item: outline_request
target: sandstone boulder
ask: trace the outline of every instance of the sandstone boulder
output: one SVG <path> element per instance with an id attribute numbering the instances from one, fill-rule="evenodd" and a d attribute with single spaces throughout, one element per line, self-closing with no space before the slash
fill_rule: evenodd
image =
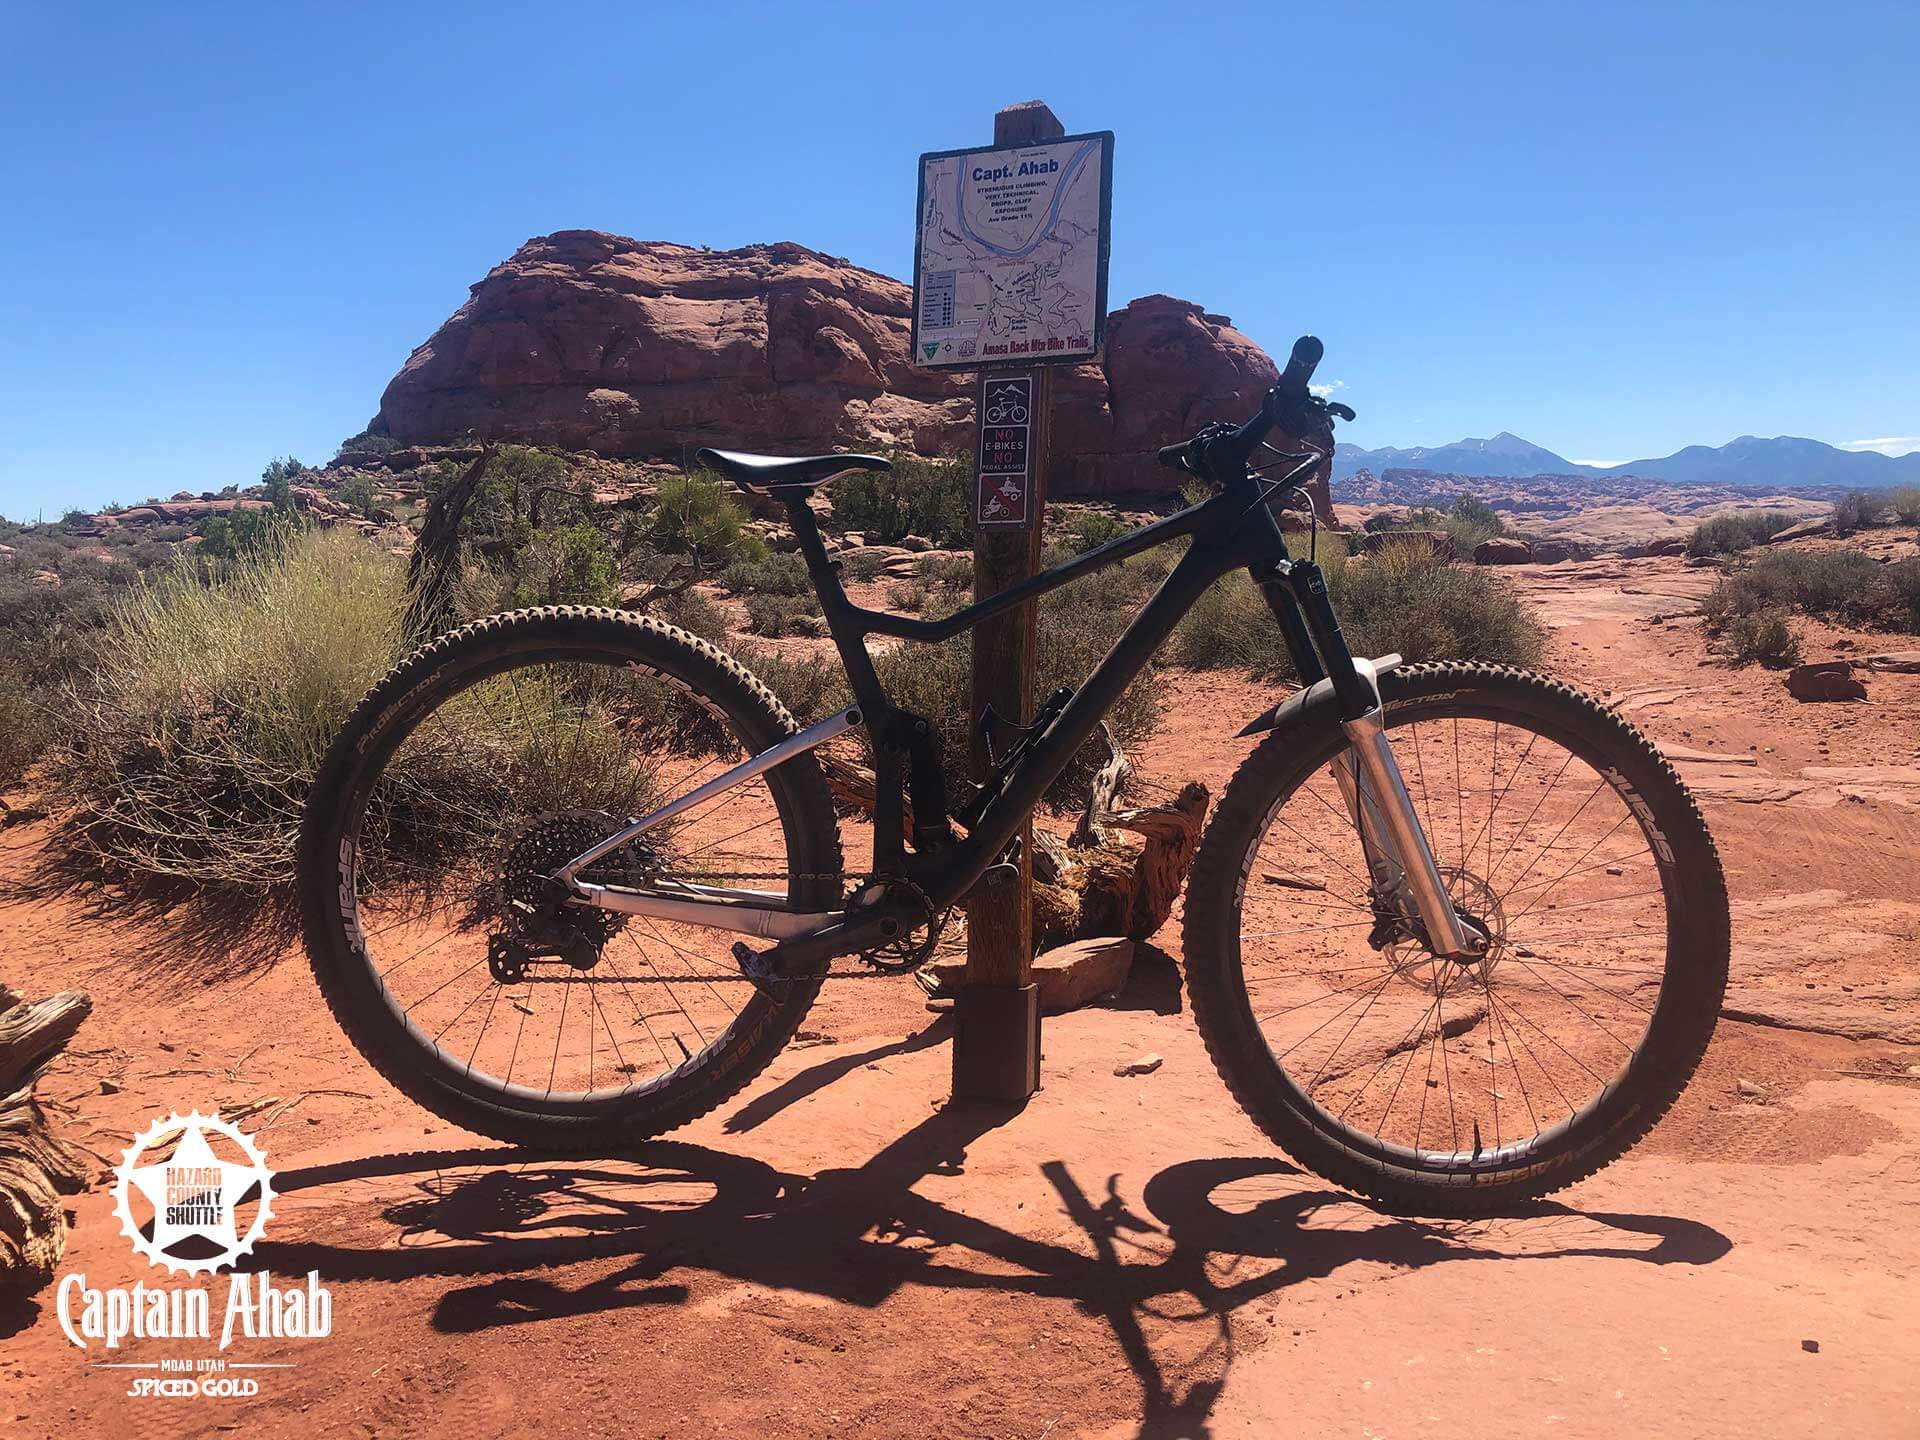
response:
<path id="1" fill-rule="evenodd" d="M 712 442 L 803 452 L 854 443 L 891 443 L 936 450 L 965 444 L 971 403 L 963 379 L 913 369 L 908 362 L 910 287 L 832 257 L 786 243 L 717 251 L 574 230 L 531 240 L 474 287 L 470 299 L 421 346 L 387 387 L 374 429 L 408 446 L 497 437 L 618 456 L 669 455 Z"/>
<path id="2" fill-rule="evenodd" d="M 789 242 L 718 251 L 577 230 L 532 239 L 473 287 L 470 299 L 415 352 L 387 387 L 371 431 L 410 449 L 499 438 L 621 457 L 660 456 L 677 460 L 709 443 L 792 454 L 846 447 L 897 447 L 928 455 L 956 453 L 970 443 L 973 400 L 969 377 L 916 370 L 909 362 L 911 288 L 904 283 Z M 1206 421 L 1247 419 L 1278 372 L 1264 351 L 1219 314 L 1157 294 L 1136 300 L 1110 318 L 1104 364 L 1066 368 L 1057 375 L 1050 494 L 1101 497 L 1174 492 L 1179 477 L 1154 463 L 1155 448 L 1188 437 Z M 1332 511 L 1323 476 L 1313 489 L 1324 516 Z M 404 450 L 384 458 L 401 469 Z"/>
<path id="3" fill-rule="evenodd" d="M 1474 549 L 1472 558 L 1476 565 L 1489 565 L 1529 563 L 1533 558 L 1532 548 L 1527 542 L 1516 537 L 1494 536 L 1479 543 Z"/>
<path id="4" fill-rule="evenodd" d="M 1772 535 L 1765 543 L 1780 544 L 1803 538 L 1829 536 L 1836 533 L 1830 516 L 1817 516 L 1799 522 Z"/>
<path id="5" fill-rule="evenodd" d="M 1788 672 L 1786 682 L 1789 693 L 1795 698 L 1804 701 L 1843 701 L 1864 700 L 1868 697 L 1865 684 L 1853 674 L 1850 662 L 1842 660 L 1798 665 Z"/>
<path id="6" fill-rule="evenodd" d="M 1178 476 L 1158 464 L 1153 452 L 1160 446 L 1188 438 L 1209 421 L 1243 421 L 1252 415 L 1279 372 L 1264 350 L 1232 326 L 1230 318 L 1163 294 L 1135 299 L 1108 319 L 1104 365 L 1074 367 L 1056 381 L 1050 494 L 1061 496 L 1107 496 L 1166 493 L 1178 488 Z M 1325 473 L 1315 476 L 1308 490 L 1324 522 L 1332 519 L 1332 500 Z"/>
<path id="7" fill-rule="evenodd" d="M 1589 559 L 1592 553 L 1589 547 L 1580 542 L 1561 538 L 1550 538 L 1530 541 L 1534 563 L 1549 564 Z"/>

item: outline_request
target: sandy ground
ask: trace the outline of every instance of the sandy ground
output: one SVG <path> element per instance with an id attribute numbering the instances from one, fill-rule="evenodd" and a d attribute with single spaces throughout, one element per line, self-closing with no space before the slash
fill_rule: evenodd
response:
<path id="1" fill-rule="evenodd" d="M 7 979 L 29 994 L 81 985 L 97 1013 L 41 1086 L 68 1131 L 109 1158 L 158 1113 L 304 1096 L 295 1107 L 255 1114 L 284 1198 L 249 1267 L 320 1276 L 334 1296 L 330 1339 L 240 1341 L 228 1357 L 275 1364 L 253 1400 L 127 1399 L 128 1373 L 89 1362 L 146 1362 L 207 1348 L 140 1340 L 109 1357 L 67 1345 L 50 1296 L 0 1317 L 0 1426 L 25 1437 L 138 1426 L 137 1433 L 894 1436 L 1917 1435 L 1920 1424 L 1920 905 L 1914 896 L 1920 793 L 1920 676 L 1874 675 L 1867 705 L 1797 706 L 1772 673 L 1710 666 L 1692 606 L 1711 576 L 1675 561 L 1641 560 L 1509 571 L 1555 627 L 1551 666 L 1614 702 L 1683 759 L 1723 849 L 1736 916 L 1731 1010 L 1689 1094 L 1643 1146 L 1606 1172 L 1521 1216 L 1483 1223 L 1420 1223 L 1383 1215 L 1295 1169 L 1234 1109 L 1195 1036 L 1177 982 L 1177 917 L 1113 1003 L 1046 1022 L 1045 1088 L 1019 1113 L 948 1108 L 949 1032 L 908 980 L 830 983 L 805 1034 L 748 1092 L 698 1124 L 620 1160 L 553 1162 L 506 1151 L 424 1117 L 345 1047 L 298 960 L 215 984 L 155 969 L 148 937 L 63 903 L 0 906 Z M 1177 674 L 1166 681 L 1171 722 L 1141 759 L 1149 777 L 1222 784 L 1246 746 L 1230 732 L 1271 699 L 1245 682 Z M 166 1278 L 132 1256 L 99 1186 L 79 1198 L 67 1266 L 96 1286 Z M 1808 657 L 1897 643 L 1816 629 Z M 17 873 L 36 836 L 21 826 L 2 835 L 4 873 Z M 1166 1058 L 1153 1074 L 1120 1078 L 1115 1065 L 1151 1050 Z"/>

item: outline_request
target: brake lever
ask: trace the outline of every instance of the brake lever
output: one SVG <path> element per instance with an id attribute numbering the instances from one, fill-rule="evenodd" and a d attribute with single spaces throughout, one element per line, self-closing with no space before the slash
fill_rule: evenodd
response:
<path id="1" fill-rule="evenodd" d="M 1345 421 L 1352 422 L 1356 417 L 1356 412 L 1350 407 L 1340 402 L 1322 402 L 1326 413 Z"/>

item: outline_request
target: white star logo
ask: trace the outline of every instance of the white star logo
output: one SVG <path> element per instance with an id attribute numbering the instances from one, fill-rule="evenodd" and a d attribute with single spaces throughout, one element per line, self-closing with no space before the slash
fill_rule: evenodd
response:
<path id="1" fill-rule="evenodd" d="M 154 1263 L 190 1273 L 211 1272 L 233 1263 L 262 1236 L 274 1194 L 264 1154 L 244 1132 L 216 1117 L 193 1112 L 188 1116 L 170 1115 L 136 1139 L 116 1171 L 115 1210 L 136 1251 Z M 218 1245 L 220 1253 L 204 1259 L 182 1259 L 171 1254 L 171 1248 L 192 1237 Z M 152 1239 L 143 1235 L 129 1207 L 132 1190 L 143 1196 L 153 1210 Z M 236 1164 L 220 1159 L 208 1142 L 208 1134 L 218 1134 L 235 1145 L 251 1163 Z M 237 1211 L 242 1202 L 257 1186 L 259 1194 L 258 1210 L 243 1236 L 237 1229 Z M 159 1163 L 140 1164 L 142 1156 L 176 1133 L 179 1138 L 172 1157 Z"/>

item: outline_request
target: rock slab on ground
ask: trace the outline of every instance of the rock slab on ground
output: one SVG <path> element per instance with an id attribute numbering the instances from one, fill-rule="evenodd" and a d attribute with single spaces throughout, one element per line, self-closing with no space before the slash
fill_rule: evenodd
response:
<path id="1" fill-rule="evenodd" d="M 1032 961 L 1032 974 L 1042 1015 L 1058 1015 L 1078 1009 L 1123 989 L 1130 974 L 1135 942 L 1124 937 L 1100 937 L 1071 942 L 1043 952 Z M 965 984 L 965 959 L 957 957 L 936 962 L 928 968 L 937 984 L 934 994 L 947 996 Z"/>

